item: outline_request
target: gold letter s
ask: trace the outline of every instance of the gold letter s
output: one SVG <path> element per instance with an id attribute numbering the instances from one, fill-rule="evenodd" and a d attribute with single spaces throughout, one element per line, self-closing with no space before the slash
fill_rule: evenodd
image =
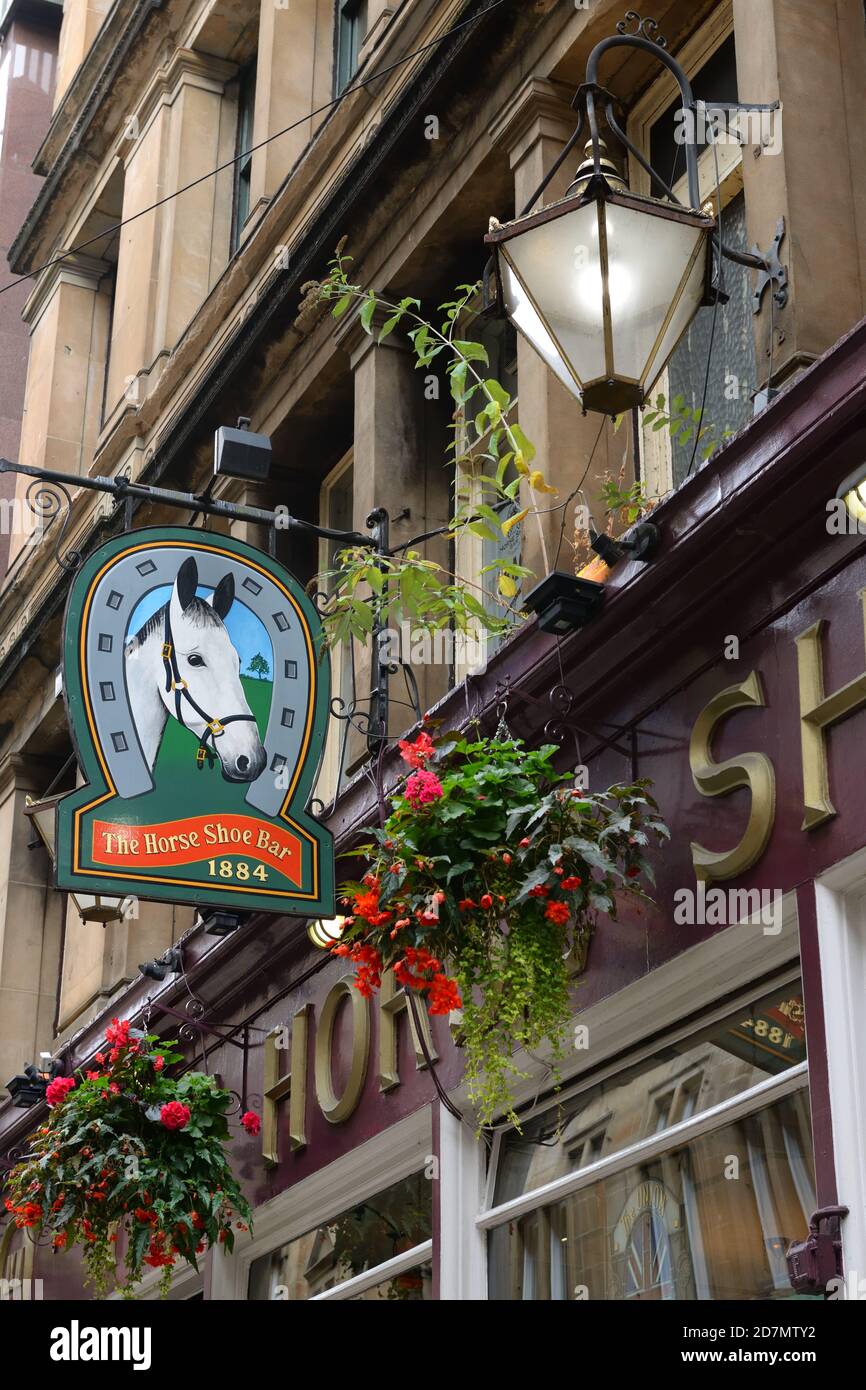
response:
<path id="1" fill-rule="evenodd" d="M 724 852 L 710 851 L 693 842 L 691 848 L 696 877 L 700 880 L 721 880 L 733 878 L 743 873 L 757 861 L 766 847 L 773 825 L 775 809 L 775 777 L 772 763 L 766 755 L 759 753 L 746 753 L 719 763 L 714 762 L 711 750 L 712 737 L 720 720 L 736 709 L 766 705 L 758 672 L 752 672 L 742 684 L 731 686 L 717 693 L 699 715 L 692 732 L 689 754 L 691 770 L 696 789 L 704 796 L 719 796 L 747 786 L 751 791 L 752 801 L 748 824 L 743 838 L 732 850 Z"/>

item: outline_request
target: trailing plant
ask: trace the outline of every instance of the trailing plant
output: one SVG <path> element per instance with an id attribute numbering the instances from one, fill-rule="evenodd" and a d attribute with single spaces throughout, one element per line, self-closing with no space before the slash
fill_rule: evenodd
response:
<path id="1" fill-rule="evenodd" d="M 659 393 L 656 398 L 655 405 L 645 408 L 642 413 L 642 425 L 654 432 L 665 430 L 682 445 L 690 444 L 696 435 L 702 461 L 706 462 L 724 442 L 736 432 L 728 428 L 721 430 L 711 422 L 704 421 L 702 407 L 693 408 L 688 406 L 682 394 L 675 395 L 668 409 L 665 394 Z M 614 424 L 617 430 L 620 426 L 623 416 L 619 416 Z"/>
<path id="2" fill-rule="evenodd" d="M 307 285 L 308 302 L 327 304 L 337 320 L 356 306 L 362 328 L 380 343 L 397 331 L 404 333 L 414 353 L 416 368 L 426 370 L 441 360 L 455 409 L 448 451 L 464 478 L 455 489 L 455 508 L 445 533 L 451 541 L 466 532 L 488 541 L 497 542 L 537 510 L 526 506 L 516 510 L 522 480 L 532 494 L 556 494 L 535 464 L 536 449 L 519 424 L 516 399 L 491 373 L 485 344 L 460 336 L 461 327 L 480 291 L 480 284 L 460 285 L 454 299 L 438 306 L 438 320 L 425 316 L 418 298 L 391 300 L 350 280 L 351 257 L 344 255 L 341 242 L 324 280 Z M 320 578 L 330 582 L 324 624 L 329 644 L 335 645 L 350 635 L 364 639 L 387 613 L 396 625 L 405 620 L 417 630 L 434 631 L 453 623 L 457 630 L 501 634 L 520 620 L 521 614 L 512 605 L 521 579 L 533 577 L 529 569 L 500 555 L 480 570 L 481 582 L 464 580 L 412 550 L 377 559 L 363 548 L 349 548 L 337 557 L 336 567 Z M 539 523 L 542 554 L 546 543 Z M 495 610 L 504 606 L 505 616 Z"/>
<path id="3" fill-rule="evenodd" d="M 382 971 L 391 967 L 399 984 L 424 996 L 432 1016 L 461 1008 L 468 1092 L 484 1125 L 503 1107 L 514 1120 L 510 1083 L 521 1074 L 511 1054 L 515 1047 L 533 1050 L 546 1040 L 559 1058 L 570 1017 L 568 953 L 584 953 L 599 916 L 615 918 L 621 894 L 642 895 L 642 880 L 653 880 L 645 851 L 651 838 L 668 836 L 646 781 L 614 786 L 599 795 L 580 790 L 553 766 L 554 744 L 532 750 L 517 738 L 452 737 L 436 742 L 425 728 L 413 742 L 400 741 L 401 754 L 411 769 L 375 839 L 358 850 L 371 864 L 362 881 L 344 884 L 344 903 L 351 909 L 335 952 L 355 963 L 357 989 L 367 996 L 380 985 Z"/>
<path id="4" fill-rule="evenodd" d="M 183 1259 L 197 1269 L 197 1257 L 212 1245 L 222 1244 L 231 1252 L 234 1240 L 233 1221 L 246 1230 L 251 1211 L 232 1173 L 224 1146 L 229 1134 L 226 1112 L 231 1093 L 216 1087 L 212 1077 L 192 1071 L 173 1078 L 165 1070 L 183 1057 L 169 1044 L 115 1019 L 106 1032 L 106 1051 L 95 1054 L 99 1069 L 52 1081 L 45 1092 L 51 1115 L 31 1139 L 31 1152 L 11 1172 L 6 1206 L 18 1225 L 49 1235 L 55 1252 L 81 1244 L 88 1278 L 98 1297 L 104 1297 L 117 1277 L 124 1297 L 131 1297 L 147 1266 L 162 1269 L 160 1294 L 167 1295 L 176 1263 Z M 260 1122 L 254 1112 L 246 1112 L 241 1121 L 248 1133 L 257 1133 Z M 117 1275 L 117 1245 L 125 1238 L 125 1279 Z"/>

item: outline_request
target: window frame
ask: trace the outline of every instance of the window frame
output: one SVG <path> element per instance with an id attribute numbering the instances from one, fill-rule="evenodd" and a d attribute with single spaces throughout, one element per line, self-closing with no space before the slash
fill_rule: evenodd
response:
<path id="1" fill-rule="evenodd" d="M 235 155 L 232 182 L 232 210 L 229 255 L 234 256 L 240 247 L 244 228 L 251 212 L 251 190 L 253 155 L 251 147 L 255 144 L 254 128 L 257 78 L 257 55 L 254 55 L 238 75 L 237 124 Z"/>
<path id="2" fill-rule="evenodd" d="M 723 0 L 698 31 L 687 40 L 677 58 L 690 81 L 734 34 L 733 0 Z M 640 474 L 647 496 L 661 498 L 674 489 L 672 446 L 668 432 L 640 425 Z M 678 89 L 672 74 L 665 70 L 652 84 L 629 113 L 628 134 L 632 142 L 648 160 L 652 129 L 677 95 Z M 720 142 L 715 148 L 718 154 L 718 177 L 722 212 L 744 190 L 743 147 Z M 716 201 L 716 158 L 709 144 L 698 156 L 698 176 L 701 205 L 709 200 Z M 629 155 L 629 187 L 641 195 L 650 196 L 653 187 L 650 176 L 633 155 Z M 686 207 L 689 201 L 687 176 L 685 171 L 672 187 L 676 196 Z M 654 390 L 671 399 L 667 365 Z"/>
<path id="3" fill-rule="evenodd" d="M 651 1133 L 620 1150 L 580 1169 L 483 1211 L 476 1219 L 476 1228 L 486 1232 L 555 1204 L 623 1171 L 655 1159 L 694 1140 L 761 1110 L 791 1094 L 809 1087 L 809 1065 L 807 1059 L 683 1120 Z M 665 1040 L 656 1039 L 653 1051 L 658 1051 L 667 1042 L 701 1031 L 714 1020 L 706 1017 L 685 1031 L 679 1030 Z M 801 977 L 799 964 L 793 971 L 786 971 L 772 983 L 759 988 L 761 995 Z M 609 1075 L 628 1068 L 637 1059 L 621 1058 Z M 578 1090 L 591 1089 L 601 1078 L 593 1073 Z M 753 987 L 743 997 L 742 1006 L 754 1001 L 756 991 Z M 738 1006 L 728 1004 L 721 1015 L 727 1018 Z"/>
<path id="4" fill-rule="evenodd" d="M 335 11 L 334 82 L 334 96 L 340 95 L 350 84 L 360 67 L 360 54 L 368 32 L 369 0 L 337 0 Z"/>

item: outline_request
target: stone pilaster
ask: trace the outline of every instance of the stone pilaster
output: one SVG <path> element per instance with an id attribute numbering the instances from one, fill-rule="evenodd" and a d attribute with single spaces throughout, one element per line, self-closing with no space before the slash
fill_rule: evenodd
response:
<path id="1" fill-rule="evenodd" d="M 602 416 L 583 416 L 579 402 L 561 384 L 522 335 L 518 337 L 519 422 L 538 452 L 533 464 L 559 492 L 559 498 L 522 489 L 521 505 L 546 509 L 567 497 L 584 474 L 602 424 Z M 507 149 L 514 178 L 516 211 L 521 212 L 572 134 L 576 123 L 570 104 L 572 89 L 542 78 L 528 77 L 496 118 L 490 130 L 491 139 Z M 528 518 L 523 527 L 522 560 L 540 580 L 549 568 L 569 569 L 571 552 L 564 544 L 557 559 L 563 512 L 547 510 L 543 516 Z M 598 481 L 609 467 L 618 477 L 626 448 L 627 430 L 614 438 L 611 427 L 605 425 L 583 488 L 600 526 L 604 510 L 598 499 Z M 536 210 L 564 196 L 583 155 L 581 147 L 568 158 L 536 206 Z M 569 504 L 565 535 L 573 534 L 573 504 Z M 629 465 L 625 485 L 632 479 Z"/>

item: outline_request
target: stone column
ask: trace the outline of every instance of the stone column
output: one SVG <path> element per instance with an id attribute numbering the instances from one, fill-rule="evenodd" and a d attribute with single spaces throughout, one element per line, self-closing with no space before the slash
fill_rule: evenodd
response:
<path id="1" fill-rule="evenodd" d="M 99 429 L 110 316 L 110 265 L 79 253 L 46 271 L 25 305 L 22 315 L 30 328 L 30 346 L 19 458 L 23 464 L 77 474 L 89 470 Z M 10 540 L 10 564 L 32 533 L 31 517 L 22 503 L 31 479 L 19 475 L 15 488 L 20 512 Z"/>
<path id="2" fill-rule="evenodd" d="M 54 108 L 58 107 L 77 70 L 89 52 L 98 31 L 111 6 L 111 0 L 64 0 L 62 25 L 59 44 L 57 76 L 54 98 Z"/>
<path id="3" fill-rule="evenodd" d="M 617 436 L 599 415 L 582 415 L 579 401 L 567 391 L 525 339 L 518 334 L 519 422 L 538 452 L 532 466 L 541 470 L 547 482 L 558 489 L 559 497 L 522 490 L 521 505 L 544 509 L 564 500 L 581 479 L 603 426 L 583 490 L 599 526 L 604 525 L 604 506 L 599 500 L 598 481 L 609 467 L 616 477 L 628 452 L 629 430 L 622 429 Z M 520 213 L 576 128 L 576 120 L 570 105 L 572 90 L 543 78 L 529 77 L 497 117 L 490 129 L 490 138 L 507 149 L 514 176 L 515 210 Z M 564 541 L 556 560 L 563 517 L 561 509 L 536 518 L 530 516 L 523 525 L 522 563 L 528 565 L 539 579 L 553 567 L 569 571 L 572 552 Z M 536 210 L 564 196 L 584 155 L 581 147 L 572 153 L 536 205 Z M 574 501 L 566 510 L 566 536 L 573 535 Z M 628 461 L 624 487 L 633 480 L 632 464 Z"/>
<path id="4" fill-rule="evenodd" d="M 52 774 L 53 766 L 10 753 L 0 763 L 0 1020 L 0 1084 L 21 1071 L 25 1063 L 38 1061 L 38 1053 L 52 1049 L 57 980 L 60 968 L 63 896 L 51 889 L 52 865 L 44 847 L 27 848 L 37 833 L 24 811 L 26 795 L 38 798 Z"/>
<path id="5" fill-rule="evenodd" d="M 790 293 L 787 308 L 774 311 L 773 380 L 778 385 L 825 351 L 866 313 L 866 193 L 861 115 L 866 96 L 866 42 L 862 6 L 841 1 L 816 6 L 807 0 L 733 0 L 740 100 L 763 103 L 781 100 L 783 110 L 760 128 L 755 120 L 742 155 L 749 237 L 764 250 L 772 243 L 779 217 L 785 216 L 788 231 L 779 256 L 789 269 Z M 758 376 L 763 381 L 769 368 L 770 290 L 755 321 Z"/>
<path id="6" fill-rule="evenodd" d="M 232 204 L 232 174 L 229 168 L 125 226 L 120 234 L 111 351 L 106 394 L 107 418 L 126 395 L 134 406 L 158 377 L 164 362 L 224 268 L 228 258 Z M 234 151 L 236 107 L 224 94 L 237 69 L 233 63 L 180 49 L 154 79 L 129 124 L 130 142 L 124 157 L 123 219 L 129 218 L 231 158 Z"/>
<path id="7" fill-rule="evenodd" d="M 345 335 L 354 377 L 355 405 L 354 434 L 354 530 L 366 535 L 366 517 L 379 506 L 387 509 L 392 519 L 390 537 L 392 546 L 448 523 L 450 513 L 450 455 L 446 454 L 448 437 L 442 421 L 447 418 L 444 403 L 425 399 L 423 374 L 415 370 L 414 358 L 403 336 L 396 333 L 379 345 L 354 322 Z M 448 689 L 447 651 L 431 647 L 428 660 L 414 665 L 422 711 L 426 710 Z M 408 700 L 404 678 L 399 673 L 391 678 L 392 705 L 389 729 L 393 737 L 416 722 L 412 711 L 399 702 Z M 355 659 L 358 694 L 369 691 L 373 677 L 372 642 L 356 645 Z M 427 558 L 448 568 L 448 544 L 439 538 L 417 549 Z M 362 750 L 356 739 L 354 749 L 356 755 Z"/>
<path id="8" fill-rule="evenodd" d="M 260 8 L 253 142 L 257 143 L 297 122 L 330 99 L 334 17 L 332 0 L 291 0 L 281 3 L 268 0 Z M 267 203 L 291 170 L 326 113 L 316 118 L 308 119 L 259 150 L 253 156 L 250 195 L 250 221 L 259 206 Z"/>

